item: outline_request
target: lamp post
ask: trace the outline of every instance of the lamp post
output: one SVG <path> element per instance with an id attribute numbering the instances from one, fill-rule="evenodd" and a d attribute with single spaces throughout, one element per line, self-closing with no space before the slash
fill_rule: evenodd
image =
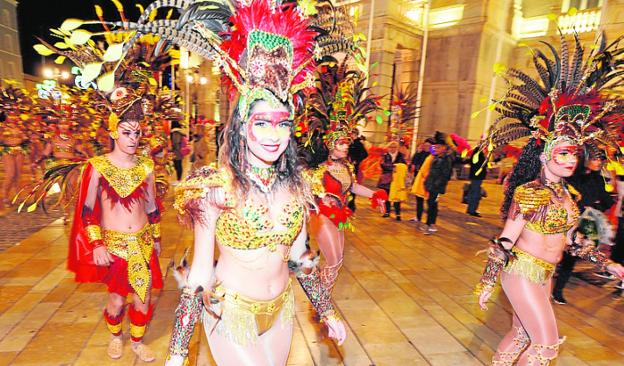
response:
<path id="1" fill-rule="evenodd" d="M 197 85 L 205 85 L 208 83 L 208 79 L 204 76 L 200 76 L 198 71 L 196 69 L 194 72 L 186 75 L 186 111 L 189 121 L 189 126 L 190 128 L 191 116 L 191 104 L 189 99 L 192 99 L 193 109 L 193 117 L 194 123 L 197 123 L 198 111 L 198 106 Z M 193 91 L 191 96 L 190 88 L 193 84 Z"/>
<path id="2" fill-rule="evenodd" d="M 416 152 L 416 144 L 420 119 L 420 113 L 422 102 L 422 92 L 424 80 L 426 58 L 428 38 L 429 12 L 431 0 L 426 0 L 424 3 L 424 8 L 422 21 L 423 27 L 423 37 L 421 53 L 421 59 L 419 67 L 419 76 L 417 89 L 416 110 L 413 126 L 413 133 L 411 147 L 411 156 Z"/>

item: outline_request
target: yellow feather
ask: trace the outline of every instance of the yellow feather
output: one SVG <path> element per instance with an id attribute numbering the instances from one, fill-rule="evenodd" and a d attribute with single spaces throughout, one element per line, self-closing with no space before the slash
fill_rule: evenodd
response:
<path id="1" fill-rule="evenodd" d="M 119 0 L 111 0 L 116 7 L 119 12 L 123 12 L 123 6 Z"/>
<path id="2" fill-rule="evenodd" d="M 95 8 L 96 14 L 98 17 L 102 17 L 103 16 L 103 12 L 102 8 L 98 5 L 95 5 Z"/>

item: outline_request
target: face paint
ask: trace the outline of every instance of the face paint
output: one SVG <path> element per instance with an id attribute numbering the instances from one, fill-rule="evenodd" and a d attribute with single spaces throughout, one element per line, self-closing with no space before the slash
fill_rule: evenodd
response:
<path id="1" fill-rule="evenodd" d="M 249 139 L 254 142 L 274 138 L 281 140 L 285 138 L 289 138 L 292 130 L 292 123 L 289 119 L 289 112 L 281 111 L 268 111 L 266 112 L 262 112 L 254 113 L 250 116 L 247 124 L 247 128 Z"/>
<path id="2" fill-rule="evenodd" d="M 552 158 L 556 164 L 563 165 L 572 163 L 576 164 L 578 160 L 577 151 L 578 153 L 578 146 L 571 146 L 558 146 L 552 149 Z"/>
<path id="3" fill-rule="evenodd" d="M 139 145 L 139 141 L 141 137 L 141 125 L 137 122 L 121 122 L 118 126 L 118 136 L 115 140 L 115 149 L 120 149 L 124 153 L 131 155 L 135 154 L 137 149 Z"/>

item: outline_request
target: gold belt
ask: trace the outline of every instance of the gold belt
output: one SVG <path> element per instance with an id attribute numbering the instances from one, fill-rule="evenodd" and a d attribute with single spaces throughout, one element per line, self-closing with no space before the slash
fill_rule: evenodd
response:
<path id="1" fill-rule="evenodd" d="M 270 329 L 274 324 L 278 317 L 282 318 L 283 323 L 291 323 L 294 316 L 294 298 L 292 288 L 292 281 L 290 278 L 288 284 L 282 293 L 272 300 L 264 301 L 255 300 L 228 289 L 220 285 L 215 288 L 214 293 L 216 297 L 222 298 L 220 319 L 216 326 L 218 332 L 234 342 L 244 346 L 250 343 L 255 343 L 258 337 Z"/>
<path id="2" fill-rule="evenodd" d="M 519 275 L 535 283 L 542 284 L 551 278 L 556 268 L 555 264 L 550 263 L 534 256 L 514 246 L 511 251 L 516 255 L 516 259 L 509 262 L 503 270 L 507 273 Z"/>
<path id="3" fill-rule="evenodd" d="M 103 230 L 103 240 L 109 252 L 127 261 L 128 263 L 128 280 L 137 295 L 145 302 L 145 298 L 151 282 L 151 273 L 149 269 L 149 262 L 152 256 L 154 240 L 152 230 L 150 225 L 146 224 L 142 229 L 134 233 L 126 233 L 109 230 Z"/>

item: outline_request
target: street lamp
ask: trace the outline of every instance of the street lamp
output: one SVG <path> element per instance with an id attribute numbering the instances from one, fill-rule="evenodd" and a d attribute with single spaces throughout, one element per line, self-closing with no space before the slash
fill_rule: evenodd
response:
<path id="1" fill-rule="evenodd" d="M 51 68 L 48 67 L 44 68 L 42 73 L 44 78 L 49 79 L 57 79 L 66 80 L 70 78 L 70 74 L 68 71 L 64 70 L 60 70 L 57 68 Z"/>

